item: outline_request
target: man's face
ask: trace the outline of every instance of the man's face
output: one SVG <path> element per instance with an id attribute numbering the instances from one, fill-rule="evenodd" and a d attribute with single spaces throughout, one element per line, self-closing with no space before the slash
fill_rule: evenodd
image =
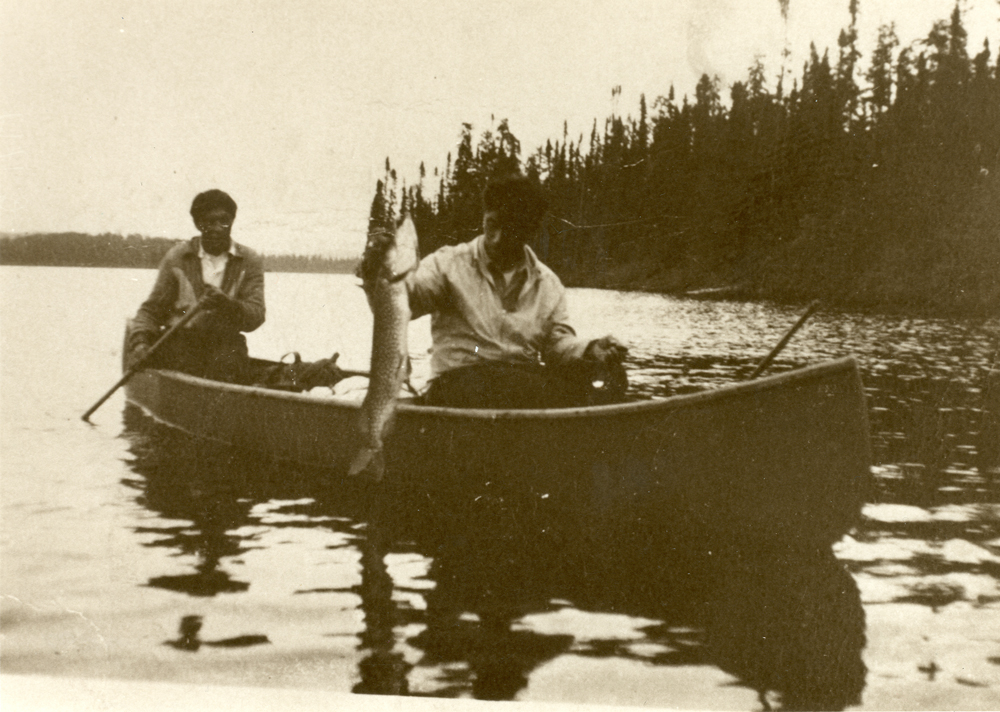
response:
<path id="1" fill-rule="evenodd" d="M 484 213 L 483 224 L 484 228 L 485 248 L 490 260 L 503 270 L 520 264 L 524 257 L 524 245 L 528 243 L 538 228 L 532 228 L 508 219 L 504 220 L 498 211 L 492 210 Z"/>
<path id="2" fill-rule="evenodd" d="M 211 210 L 201 215 L 196 225 L 201 232 L 201 244 L 206 252 L 213 255 L 218 255 L 229 249 L 231 242 L 230 232 L 234 218 L 226 209 L 220 207 Z"/>

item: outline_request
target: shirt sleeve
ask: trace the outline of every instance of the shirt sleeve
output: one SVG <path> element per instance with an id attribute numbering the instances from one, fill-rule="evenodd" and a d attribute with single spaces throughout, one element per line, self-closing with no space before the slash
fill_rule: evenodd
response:
<path id="1" fill-rule="evenodd" d="M 568 323 L 569 317 L 565 291 L 561 289 L 556 306 L 552 313 L 549 329 L 542 346 L 542 357 L 547 365 L 564 365 L 570 362 L 582 359 L 586 348 L 589 342 L 578 337 L 575 331 Z"/>
<path id="2" fill-rule="evenodd" d="M 446 263 L 448 259 L 447 250 L 439 250 L 421 260 L 416 270 L 412 271 L 406 278 L 406 282 L 412 319 L 415 319 L 440 309 L 448 294 L 448 281 L 445 273 Z"/>
<path id="3" fill-rule="evenodd" d="M 176 278 L 171 267 L 169 255 L 161 261 L 155 284 L 149 296 L 141 305 L 133 321 L 129 335 L 129 341 L 128 348 L 133 348 L 140 343 L 150 344 L 158 338 L 162 326 L 167 324 L 172 306 L 177 298 L 178 286 Z"/>
<path id="4" fill-rule="evenodd" d="M 246 332 L 252 332 L 264 323 L 266 313 L 264 293 L 264 275 L 262 261 L 256 256 L 246 259 L 246 270 L 244 278 L 235 297 L 236 302 L 239 306 L 239 312 L 235 321 L 239 331 Z"/>

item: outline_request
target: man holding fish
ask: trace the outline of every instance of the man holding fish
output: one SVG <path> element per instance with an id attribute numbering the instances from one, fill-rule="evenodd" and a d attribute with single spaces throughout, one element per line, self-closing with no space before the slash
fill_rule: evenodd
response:
<path id="1" fill-rule="evenodd" d="M 569 324 L 565 290 L 556 274 L 540 261 L 528 245 L 538 234 L 548 206 L 540 187 L 521 174 L 493 180 L 484 191 L 483 233 L 467 243 L 440 248 L 404 275 L 411 319 L 430 313 L 432 334 L 432 379 L 422 401 L 428 405 L 475 408 L 535 408 L 582 406 L 594 403 L 593 376 L 621 371 L 620 364 L 627 349 L 611 335 L 591 341 L 580 339 Z"/>
<path id="2" fill-rule="evenodd" d="M 393 233 L 371 234 L 360 270 L 374 318 L 371 381 L 361 412 L 362 445 L 350 468 L 352 475 L 367 471 L 380 479 L 384 468 L 382 442 L 391 424 L 396 398 L 407 371 L 406 325 L 410 319 L 431 313 L 432 347 L 432 378 L 421 402 L 426 405 L 463 408 L 520 409 L 585 406 L 623 397 L 627 382 L 621 362 L 628 349 L 610 335 L 591 341 L 580 339 L 569 324 L 565 289 L 556 274 L 539 260 L 527 244 L 537 236 L 548 206 L 539 186 L 520 174 L 493 180 L 484 192 L 483 233 L 467 243 L 444 247 L 418 262 L 416 251 L 416 232 L 409 217 Z M 596 388 L 596 380 L 609 381 L 612 387 Z"/>

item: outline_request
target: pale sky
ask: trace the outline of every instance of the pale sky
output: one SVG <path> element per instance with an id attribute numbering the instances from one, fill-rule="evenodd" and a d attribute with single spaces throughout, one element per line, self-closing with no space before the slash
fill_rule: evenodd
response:
<path id="1" fill-rule="evenodd" d="M 564 119 L 574 138 L 612 113 L 611 87 L 622 85 L 619 113 L 637 115 L 640 92 L 650 105 L 674 83 L 679 96 L 690 94 L 703 71 L 721 77 L 724 97 L 759 53 L 772 79 L 778 73 L 786 30 L 776 0 L 579 0 L 411 0 L 404 2 L 353 0 L 0 0 L 0 232 L 68 231 L 133 233 L 180 238 L 195 233 L 187 211 L 195 193 L 214 186 L 228 191 L 240 205 L 233 236 L 264 252 L 355 256 L 360 253 L 370 200 L 387 156 L 408 183 L 417 179 L 421 159 L 431 173 L 456 146 L 462 122 L 472 122 L 476 136 L 490 125 L 490 117 L 507 118 L 526 156 L 547 139 L 561 138 Z M 903 44 L 925 37 L 935 20 L 949 17 L 954 0 L 861 0 L 860 34 L 864 68 L 880 23 L 894 21 Z M 791 0 L 787 31 L 797 77 L 811 40 L 835 56 L 838 31 L 849 23 L 848 0 Z M 995 55 L 1000 32 L 998 0 L 962 0 L 972 55 L 988 36 Z"/>

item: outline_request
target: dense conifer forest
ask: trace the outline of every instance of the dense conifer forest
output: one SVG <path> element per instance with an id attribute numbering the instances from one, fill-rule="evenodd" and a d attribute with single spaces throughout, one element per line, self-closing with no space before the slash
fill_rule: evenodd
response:
<path id="1" fill-rule="evenodd" d="M 125 237 L 115 234 L 92 235 L 77 233 L 59 233 L 0 237 L 0 264 L 11 265 L 78 266 L 102 267 L 156 268 L 165 253 L 178 241 L 166 238 L 154 238 L 132 235 Z M 263 257 L 266 272 L 298 272 L 353 273 L 357 263 L 357 259 L 336 259 L 318 256 L 286 255 L 265 255 Z"/>
<path id="2" fill-rule="evenodd" d="M 857 30 L 858 0 L 849 0 L 851 19 L 833 52 L 813 49 L 798 75 L 783 67 L 769 87 L 768 72 L 758 59 L 745 78 L 724 90 L 717 79 L 702 75 L 693 97 L 661 96 L 649 103 L 643 95 L 635 117 L 614 113 L 584 136 L 561 135 L 522 158 L 521 145 L 505 119 L 475 137 L 471 124 L 462 125 L 456 154 L 430 176 L 421 163 L 418 183 L 406 186 L 388 160 L 371 205 L 370 228 L 389 224 L 402 210 L 411 212 L 420 231 L 422 253 L 472 238 L 481 230 L 481 191 L 489 176 L 519 169 L 541 182 L 549 195 L 552 211 L 535 250 L 568 284 L 681 293 L 715 288 L 750 297 L 792 301 L 820 299 L 825 303 L 851 307 L 978 315 L 1000 312 L 1000 71 L 988 43 L 970 49 L 958 4 L 949 18 L 936 22 L 924 39 L 902 48 L 892 24 L 881 27 L 866 66 L 862 66 Z"/>

